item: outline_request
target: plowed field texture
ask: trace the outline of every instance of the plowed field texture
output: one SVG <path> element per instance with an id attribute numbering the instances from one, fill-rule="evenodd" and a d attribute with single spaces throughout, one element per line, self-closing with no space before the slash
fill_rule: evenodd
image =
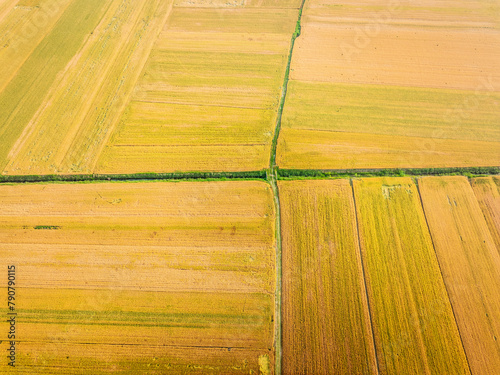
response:
<path id="1" fill-rule="evenodd" d="M 279 100 L 292 36 L 298 16 L 299 0 L 275 1 L 198 1 L 62 0 L 0 1 L 0 171 L 4 174 L 23 175 L 102 172 L 113 173 L 194 171 L 242 171 L 264 169 L 268 163 Z"/>
<path id="2" fill-rule="evenodd" d="M 283 374 L 498 374 L 500 370 L 499 320 L 500 312 L 500 256 L 492 233 L 499 230 L 495 218 L 499 216 L 497 178 L 480 178 L 469 181 L 464 177 L 426 177 L 414 181 L 409 178 L 373 178 L 327 181 L 279 181 L 282 229 L 283 284 Z"/>
<path id="3" fill-rule="evenodd" d="M 377 2 L 361 0 L 311 0 L 306 2 L 302 22 L 302 33 L 296 42 L 292 60 L 289 85 L 278 146 L 277 164 L 282 168 L 307 169 L 464 167 L 469 166 L 496 166 L 500 164 L 500 36 L 500 2 L 487 0 L 469 1 L 401 1 Z"/>
<path id="4" fill-rule="evenodd" d="M 184 183 L 118 183 L 11 186 L 0 186 L 0 265 L 16 264 L 17 358 L 16 368 L 8 367 L 2 354 L 0 373 L 7 374 L 273 374 L 274 370 L 275 215 L 271 187 L 263 182 L 218 182 Z M 0 327 L 3 332 L 8 332 L 7 320 L 3 318 Z M 2 293 L 0 302 L 7 307 L 6 293 Z M 6 353 L 6 340 L 0 347 Z"/>

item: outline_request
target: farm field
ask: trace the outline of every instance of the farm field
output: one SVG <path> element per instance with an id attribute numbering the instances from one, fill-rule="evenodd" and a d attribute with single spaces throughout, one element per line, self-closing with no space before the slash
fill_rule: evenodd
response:
<path id="1" fill-rule="evenodd" d="M 267 167 L 292 34 L 298 17 L 299 0 L 278 1 L 162 1 L 132 2 L 125 0 L 108 0 L 95 3 L 80 0 L 34 1 L 3 2 L 0 9 L 0 60 L 6 67 L 0 74 L 0 168 L 2 174 L 18 175 L 199 171 L 238 171 L 259 170 Z"/>
<path id="2" fill-rule="evenodd" d="M 494 240 L 497 248 L 500 253 L 500 176 L 491 176 L 489 177 L 485 177 L 472 179 L 471 182 L 474 193 L 482 210 L 487 223 Z"/>
<path id="3" fill-rule="evenodd" d="M 207 2 L 181 2 L 174 9 L 152 51 L 145 69 L 124 114 L 98 162 L 96 172 L 113 173 L 152 171 L 166 172 L 215 170 L 226 171 L 260 170 L 267 167 L 276 120 L 276 114 L 292 35 L 297 19 L 299 1 L 288 1 L 275 8 L 275 2 L 261 2 L 259 7 L 252 6 L 253 2 L 243 6 L 238 1 L 232 6 L 214 8 L 206 6 Z M 180 6 L 193 3 L 193 6 Z"/>
<path id="4" fill-rule="evenodd" d="M 496 374 L 500 368 L 500 322 L 496 317 L 500 316 L 500 256 L 473 190 L 465 177 L 439 177 L 433 178 L 425 177 L 418 180 L 424 209 L 434 244 L 438 260 L 453 308 L 469 363 L 473 374 Z"/>
<path id="5" fill-rule="evenodd" d="M 0 186 L 0 219 L 1 265 L 16 264 L 17 288 L 16 307 L 19 315 L 17 373 L 57 374 L 78 373 L 106 373 L 135 374 L 192 373 L 273 374 L 274 368 L 275 216 L 271 189 L 265 182 L 112 183 Z M 6 296 L 2 294 L 1 301 L 6 305 Z"/>
<path id="6" fill-rule="evenodd" d="M 0 266 L 16 267 L 15 291 L 1 283 L 0 303 L 5 317 L 16 314 L 16 325 L 1 319 L 0 349 L 12 355 L 9 329 L 15 328 L 16 368 L 11 368 L 6 354 L 0 362 L 0 374 L 251 374 L 255 375 L 336 374 L 403 374 L 500 375 L 500 174 L 500 116 L 500 0 L 481 0 L 380 2 L 359 0 L 0 0 Z"/>
<path id="7" fill-rule="evenodd" d="M 278 147 L 277 163 L 281 168 L 298 169 L 390 168 L 413 168 L 498 165 L 500 160 L 500 136 L 497 131 L 500 96 L 500 77 L 498 66 L 500 55 L 500 3 L 487 1 L 457 1 L 452 5 L 427 1 L 379 5 L 360 0 L 354 0 L 341 4 L 331 1 L 312 0 L 307 2 L 302 19 L 302 32 L 296 42 L 291 66 L 289 92 L 283 113 L 283 120 Z"/>
<path id="8" fill-rule="evenodd" d="M 0 73 L 0 92 L 4 89 L 19 69 L 50 30 L 59 19 L 67 7 L 72 2 L 69 0 L 62 0 L 58 2 L 51 0 L 43 0 L 35 2 L 23 1 L 3 1 L 0 5 L 0 47 L 0 62 L 2 66 Z"/>
<path id="9" fill-rule="evenodd" d="M 435 255 L 431 238 L 428 231 L 417 188 L 410 178 L 367 178 L 353 181 L 353 186 L 359 230 L 359 236 L 376 346 L 379 371 L 385 374 L 420 373 L 424 374 L 437 373 L 470 374 L 451 306 Z"/>
<path id="10" fill-rule="evenodd" d="M 41 107 L 30 121 L 8 154 L 9 161 L 5 170 L 12 174 L 43 174 L 65 172 L 91 172 L 106 136 L 123 109 L 123 101 L 134 86 L 152 46 L 151 40 L 157 36 L 169 13 L 171 2 L 166 1 L 131 2 L 120 0 L 109 1 L 107 11 L 84 45 L 72 59 L 60 75 L 60 79 L 48 92 Z"/>
<path id="11" fill-rule="evenodd" d="M 283 168 L 297 169 L 395 168 L 458 167 L 500 165 L 500 112 L 498 108 L 500 93 L 490 93 L 488 97 L 478 100 L 476 110 L 459 121 L 460 127 L 450 113 L 457 103 L 466 103 L 474 93 L 470 91 L 427 88 L 394 87 L 371 85 L 355 85 L 290 81 L 277 151 L 277 164 Z"/>
<path id="12" fill-rule="evenodd" d="M 56 82 L 60 72 L 68 65 L 88 36 L 97 26 L 106 11 L 109 1 L 95 0 L 73 0 L 64 11 L 52 29 L 46 30 L 48 33 L 19 68 L 11 79 L 0 93 L 0 137 L 2 141 L 0 145 L 0 169 L 4 169 L 9 160 L 8 156 L 11 150 L 37 111 L 44 102 L 45 95 Z M 15 48 L 14 45 L 8 48 Z M 58 53 L 54 54 L 57 49 Z"/>
<path id="13" fill-rule="evenodd" d="M 424 177 L 418 180 L 423 202 L 422 206 L 419 189 L 411 178 L 366 178 L 349 180 L 278 181 L 281 211 L 283 281 L 282 286 L 283 361 L 282 373 L 394 374 L 405 373 L 495 374 L 498 367 L 496 360 L 498 349 L 495 341 L 498 310 L 496 295 L 500 292 L 497 253 L 478 204 L 466 179 L 458 178 Z M 459 181 L 463 189 L 467 187 L 471 204 L 475 202 L 475 209 L 462 214 L 476 226 L 457 221 L 456 230 L 442 214 L 441 208 L 449 205 L 448 200 L 429 202 L 429 188 L 439 187 L 444 198 L 448 193 L 453 203 L 457 184 L 444 183 L 447 179 Z M 456 242 L 455 235 L 465 243 L 472 257 L 468 260 Z M 491 239 L 478 242 L 473 228 L 482 226 L 482 234 Z M 490 249 L 483 257 L 472 253 L 475 246 Z"/>
<path id="14" fill-rule="evenodd" d="M 376 374 L 376 358 L 363 277 L 357 235 L 355 211 L 351 188 L 347 180 L 331 181 L 279 181 L 280 202 L 281 200 L 283 278 L 282 287 L 283 361 L 282 374 Z"/>

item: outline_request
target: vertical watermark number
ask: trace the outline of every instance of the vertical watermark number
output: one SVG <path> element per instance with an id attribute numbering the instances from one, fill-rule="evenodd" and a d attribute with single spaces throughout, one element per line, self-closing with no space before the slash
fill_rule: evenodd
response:
<path id="1" fill-rule="evenodd" d="M 16 309 L 16 269 L 15 265 L 8 265 L 8 275 L 7 292 L 8 290 L 7 307 L 8 310 L 7 315 L 7 320 L 9 328 L 8 334 L 7 339 L 8 337 L 8 357 L 8 365 L 15 368 L 16 360 L 16 318 L 17 314 Z"/>

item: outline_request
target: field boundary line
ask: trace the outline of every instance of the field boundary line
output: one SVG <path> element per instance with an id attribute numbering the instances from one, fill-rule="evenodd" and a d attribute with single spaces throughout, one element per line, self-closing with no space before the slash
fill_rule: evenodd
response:
<path id="1" fill-rule="evenodd" d="M 275 375 L 282 375 L 282 276 L 282 244 L 281 221 L 281 210 L 278 184 L 277 186 L 278 174 L 276 166 L 276 160 L 277 144 L 281 127 L 282 114 L 286 98 L 291 63 L 295 41 L 301 35 L 301 24 L 302 14 L 306 0 L 303 0 L 298 10 L 298 17 L 295 29 L 291 39 L 288 59 L 283 82 L 278 110 L 276 117 L 276 123 L 270 151 L 269 168 L 266 179 L 270 184 L 273 192 L 275 207 L 276 222 L 275 226 L 276 240 L 276 287 L 275 296 L 276 300 L 275 307 L 275 336 L 274 340 L 275 354 Z"/>
<path id="2" fill-rule="evenodd" d="M 470 365 L 468 356 L 463 342 L 462 333 L 459 329 L 454 307 L 451 301 L 447 285 L 444 279 L 444 276 L 442 271 L 441 264 L 437 255 L 434 239 L 432 234 L 424 207 L 418 179 L 419 178 L 415 178 L 414 181 L 418 192 L 420 204 L 421 206 L 425 221 L 427 230 L 429 234 L 433 248 L 433 253 L 435 257 L 439 270 L 446 292 L 448 300 L 453 316 L 455 325 L 460 338 L 460 342 L 467 362 L 468 369 L 470 374 L 473 374 Z"/>
<path id="3" fill-rule="evenodd" d="M 32 183 L 55 182 L 79 182 L 84 183 L 114 181 L 125 182 L 155 180 L 159 181 L 164 180 L 180 181 L 181 180 L 203 180 L 207 181 L 216 180 L 261 180 L 268 181 L 268 170 L 261 170 L 259 171 L 216 172 L 195 172 L 151 173 L 121 174 L 99 174 L 53 175 L 0 175 L 0 184 L 4 183 Z"/>
<path id="4" fill-rule="evenodd" d="M 277 180 L 304 179 L 316 179 L 366 177 L 385 177 L 424 176 L 444 176 L 459 175 L 469 177 L 496 175 L 500 174 L 500 166 L 459 167 L 435 168 L 371 168 L 349 169 L 282 169 L 276 166 L 277 176 Z"/>
<path id="5" fill-rule="evenodd" d="M 271 170 L 275 169 L 276 165 L 276 160 L 277 144 L 280 133 L 281 127 L 282 113 L 283 111 L 287 93 L 291 63 L 295 42 L 297 38 L 301 35 L 301 25 L 302 15 L 306 0 L 303 0 L 301 6 L 298 8 L 299 12 L 295 30 L 292 36 L 290 46 L 287 65 L 285 72 L 284 80 L 282 88 L 281 96 L 277 114 L 276 123 L 273 140 L 271 145 L 270 166 Z"/>
<path id="6" fill-rule="evenodd" d="M 275 244 L 276 249 L 275 260 L 276 281 L 275 294 L 275 335 L 274 339 L 275 355 L 275 375 L 281 375 L 282 371 L 282 292 L 282 244 L 281 221 L 281 209 L 279 191 L 275 175 L 272 173 L 268 175 L 269 179 L 268 181 L 272 188 L 275 207 L 275 235 L 276 239 Z"/>
<path id="7" fill-rule="evenodd" d="M 367 169 L 317 170 L 311 169 L 295 170 L 280 169 L 276 167 L 271 170 L 266 169 L 255 171 L 199 171 L 151 172 L 124 174 L 54 174 L 32 175 L 16 175 L 0 174 L 0 183 L 29 183 L 52 182 L 76 182 L 109 181 L 164 180 L 225 180 L 230 179 L 265 180 L 271 183 L 273 178 L 277 181 L 283 180 L 329 179 L 342 179 L 368 177 L 395 177 L 410 176 L 414 177 L 433 176 L 458 176 L 475 177 L 500 175 L 500 167 L 479 167 L 424 169 Z"/>
<path id="8" fill-rule="evenodd" d="M 366 279 L 366 275 L 362 251 L 360 232 L 360 228 L 359 224 L 358 215 L 357 205 L 354 188 L 353 181 L 351 178 L 349 181 L 350 183 L 353 200 L 357 234 L 358 246 L 358 252 L 361 264 L 362 276 L 365 295 L 367 303 L 368 315 L 370 323 L 371 331 L 371 335 L 372 341 L 375 357 L 376 371 L 377 375 L 381 374 L 380 372 L 377 347 L 375 337 L 374 326 L 370 301 Z"/>

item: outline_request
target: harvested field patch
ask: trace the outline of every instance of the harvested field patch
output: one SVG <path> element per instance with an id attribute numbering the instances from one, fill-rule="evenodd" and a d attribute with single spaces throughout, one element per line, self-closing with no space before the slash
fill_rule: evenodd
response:
<path id="1" fill-rule="evenodd" d="M 473 190 L 465 177 L 423 177 L 418 182 L 425 214 L 428 221 L 438 260 L 453 308 L 472 374 L 497 374 L 500 367 L 500 320 L 496 317 L 500 316 L 500 256 Z"/>
<path id="2" fill-rule="evenodd" d="M 352 192 L 348 180 L 333 181 L 297 181 L 279 182 L 279 189 L 281 205 L 283 268 L 283 374 L 376 374 L 375 352 L 362 273 Z"/>
<path id="3" fill-rule="evenodd" d="M 408 373 L 431 374 L 470 374 L 469 369 L 443 279 L 437 262 L 416 186 L 410 178 L 369 178 L 353 181 L 354 194 L 359 228 L 359 236 L 376 346 L 379 370 L 383 374 L 399 374 Z"/>
<path id="4" fill-rule="evenodd" d="M 98 374 L 112 372 L 125 374 L 178 372 L 203 373 L 259 373 L 259 368 L 267 365 L 274 369 L 274 291 L 275 287 L 274 208 L 270 186 L 259 182 L 215 182 L 211 183 L 117 183 L 11 186 L 0 186 L 0 201 L 3 208 L 0 219 L 1 264 L 16 264 L 18 285 L 19 342 L 18 368 L 27 371 L 35 365 L 39 374 L 51 373 L 66 374 L 83 370 Z"/>
<path id="5" fill-rule="evenodd" d="M 476 90 L 483 79 L 488 78 L 497 92 L 500 86 L 500 75 L 498 67 L 500 56 L 500 8 L 499 2 L 462 0 L 453 2 L 409 2 L 393 4 L 374 4 L 366 1 L 352 0 L 339 4 L 332 1 L 314 0 L 307 3 L 303 21 L 303 33 L 298 40 L 292 63 L 293 70 L 291 76 L 292 80 L 412 86 Z"/>

